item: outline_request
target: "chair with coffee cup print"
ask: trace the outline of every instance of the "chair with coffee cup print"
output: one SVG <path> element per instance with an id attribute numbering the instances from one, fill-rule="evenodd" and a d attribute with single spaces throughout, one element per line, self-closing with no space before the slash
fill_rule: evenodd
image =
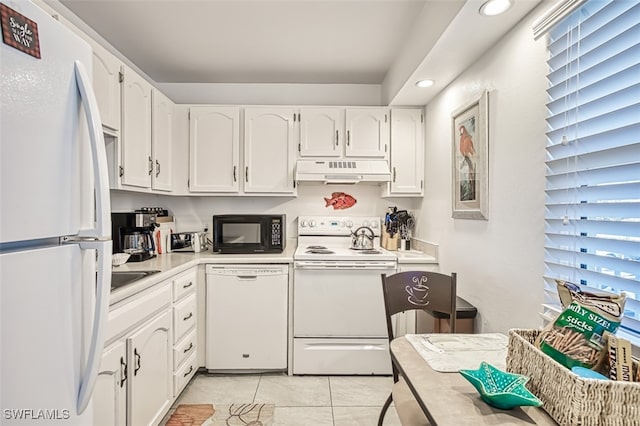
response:
<path id="1" fill-rule="evenodd" d="M 382 274 L 382 282 L 389 344 L 395 338 L 392 323 L 392 316 L 398 313 L 418 310 L 438 312 L 449 316 L 451 333 L 455 333 L 456 327 L 456 272 L 449 275 L 434 272 L 418 271 L 409 271 L 390 275 Z M 394 383 L 390 394 L 381 410 L 377 426 L 382 426 L 388 408 L 393 401 L 402 425 L 420 426 L 430 424 L 404 379 L 399 376 L 396 366 L 392 364 L 393 379 Z"/>

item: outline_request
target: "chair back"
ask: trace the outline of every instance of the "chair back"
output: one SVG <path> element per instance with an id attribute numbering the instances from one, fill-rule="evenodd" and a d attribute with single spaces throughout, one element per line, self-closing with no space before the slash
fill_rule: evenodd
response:
<path id="1" fill-rule="evenodd" d="M 451 333 L 455 333 L 456 327 L 456 272 L 449 275 L 434 272 L 420 271 L 408 271 L 390 275 L 382 274 L 382 281 L 389 341 L 394 339 L 391 317 L 400 312 L 419 310 L 440 312 L 449 315 Z"/>

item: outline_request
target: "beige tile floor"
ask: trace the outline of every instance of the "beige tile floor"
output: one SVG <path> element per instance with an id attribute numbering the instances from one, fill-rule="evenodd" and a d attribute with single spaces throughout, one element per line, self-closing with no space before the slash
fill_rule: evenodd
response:
<path id="1" fill-rule="evenodd" d="M 276 405 L 273 426 L 375 426 L 382 406 L 389 394 L 392 384 L 392 377 L 364 376 L 289 376 L 282 374 L 228 375 L 217 375 L 202 373 L 195 377 L 183 392 L 161 424 L 162 426 L 179 404 L 194 404 L 211 403 L 217 409 L 223 409 L 232 403 L 259 402 L 272 403 Z M 400 426 L 400 422 L 392 405 L 385 418 L 384 426 Z"/>

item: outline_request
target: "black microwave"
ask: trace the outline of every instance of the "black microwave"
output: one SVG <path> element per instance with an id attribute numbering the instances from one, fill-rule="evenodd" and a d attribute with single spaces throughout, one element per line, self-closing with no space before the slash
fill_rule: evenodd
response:
<path id="1" fill-rule="evenodd" d="M 286 215 L 251 215 L 227 214 L 227 215 L 213 215 L 213 252 L 224 253 L 281 253 L 285 247 Z"/>

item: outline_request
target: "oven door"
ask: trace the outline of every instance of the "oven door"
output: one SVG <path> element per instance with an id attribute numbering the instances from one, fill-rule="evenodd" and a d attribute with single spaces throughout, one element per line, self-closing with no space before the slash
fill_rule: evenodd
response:
<path id="1" fill-rule="evenodd" d="M 396 272 L 396 263 L 392 261 L 386 262 L 343 262 L 295 261 L 294 266 L 294 337 L 328 337 L 387 338 L 387 334 L 384 303 L 381 280 L 381 274 L 391 274 Z"/>

